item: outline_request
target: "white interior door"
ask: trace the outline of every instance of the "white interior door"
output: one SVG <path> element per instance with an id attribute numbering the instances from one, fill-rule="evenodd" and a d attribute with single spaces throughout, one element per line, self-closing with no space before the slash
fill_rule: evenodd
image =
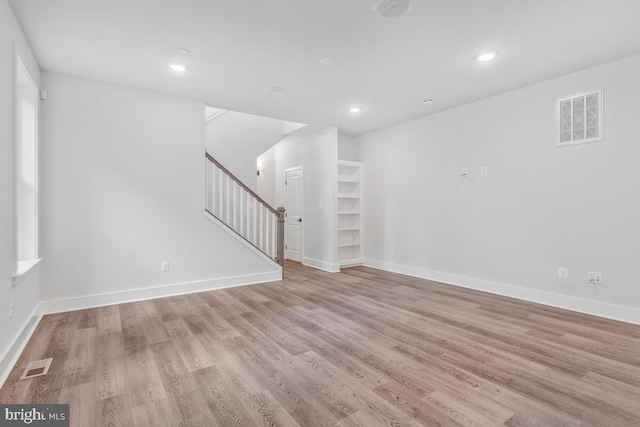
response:
<path id="1" fill-rule="evenodd" d="M 285 206 L 286 210 L 285 225 L 285 242 L 286 246 L 284 258 L 300 262 L 302 261 L 303 245 L 303 210 L 304 204 L 303 181 L 303 171 L 302 167 L 299 167 L 285 170 Z"/>

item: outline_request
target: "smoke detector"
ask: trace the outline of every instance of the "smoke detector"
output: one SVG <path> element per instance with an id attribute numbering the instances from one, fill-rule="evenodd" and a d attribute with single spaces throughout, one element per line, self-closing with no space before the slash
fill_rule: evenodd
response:
<path id="1" fill-rule="evenodd" d="M 374 11 L 385 17 L 396 17 L 401 15 L 410 10 L 411 10 L 410 0 L 383 0 L 373 6 L 372 9 Z"/>

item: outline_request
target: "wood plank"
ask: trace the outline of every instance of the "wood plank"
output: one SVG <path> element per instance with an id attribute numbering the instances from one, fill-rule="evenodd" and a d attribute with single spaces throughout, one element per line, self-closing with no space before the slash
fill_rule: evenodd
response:
<path id="1" fill-rule="evenodd" d="M 192 372 L 213 365 L 213 361 L 192 333 L 186 324 L 181 318 L 176 320 L 165 322 L 165 326 L 169 335 L 174 343 L 188 371 Z"/>
<path id="2" fill-rule="evenodd" d="M 126 371 L 126 365 L 124 362 L 125 353 L 122 332 L 100 336 L 97 341 L 97 348 L 96 371 L 94 384 L 96 400 L 101 400 L 111 398 L 119 395 L 125 393 Z"/>
<path id="3" fill-rule="evenodd" d="M 86 328 L 80 328 L 74 332 L 69 353 L 65 360 L 64 370 L 66 377 L 63 386 L 63 388 L 76 386 L 94 381 L 96 370 L 96 356 L 98 333 L 96 327 Z"/>
<path id="4" fill-rule="evenodd" d="M 468 289 L 362 267 L 351 268 L 332 274 L 287 262 L 284 281 L 109 306 L 44 316 L 0 392 L 1 403 L 70 403 L 72 425 L 293 426 L 362 426 L 549 425 L 558 426 L 597 425 L 617 426 L 640 425 L 640 326 L 632 325 Z M 49 374 L 23 381 L 19 378 L 28 361 L 54 358 Z"/>
<path id="5" fill-rule="evenodd" d="M 155 361 L 150 347 L 147 347 L 143 350 L 129 354 L 125 357 L 127 385 L 127 393 L 133 406 L 148 405 L 158 401 L 167 401 L 167 396 L 163 385 L 161 376 Z"/>

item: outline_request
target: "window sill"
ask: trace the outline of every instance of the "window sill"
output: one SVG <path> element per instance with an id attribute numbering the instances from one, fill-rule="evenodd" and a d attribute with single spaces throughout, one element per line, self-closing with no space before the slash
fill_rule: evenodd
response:
<path id="1" fill-rule="evenodd" d="M 12 285 L 14 288 L 20 284 L 31 272 L 33 272 L 42 260 L 42 258 L 38 259 L 18 261 L 18 270 L 12 278 Z"/>

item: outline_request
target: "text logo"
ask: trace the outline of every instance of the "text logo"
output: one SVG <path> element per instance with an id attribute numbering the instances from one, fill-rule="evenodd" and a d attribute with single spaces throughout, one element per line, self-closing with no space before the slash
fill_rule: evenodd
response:
<path id="1" fill-rule="evenodd" d="M 52 427 L 69 427 L 69 404 L 54 404 L 50 405 L 42 404 L 14 404 L 12 405 L 0 405 L 0 427 L 25 426 Z"/>

